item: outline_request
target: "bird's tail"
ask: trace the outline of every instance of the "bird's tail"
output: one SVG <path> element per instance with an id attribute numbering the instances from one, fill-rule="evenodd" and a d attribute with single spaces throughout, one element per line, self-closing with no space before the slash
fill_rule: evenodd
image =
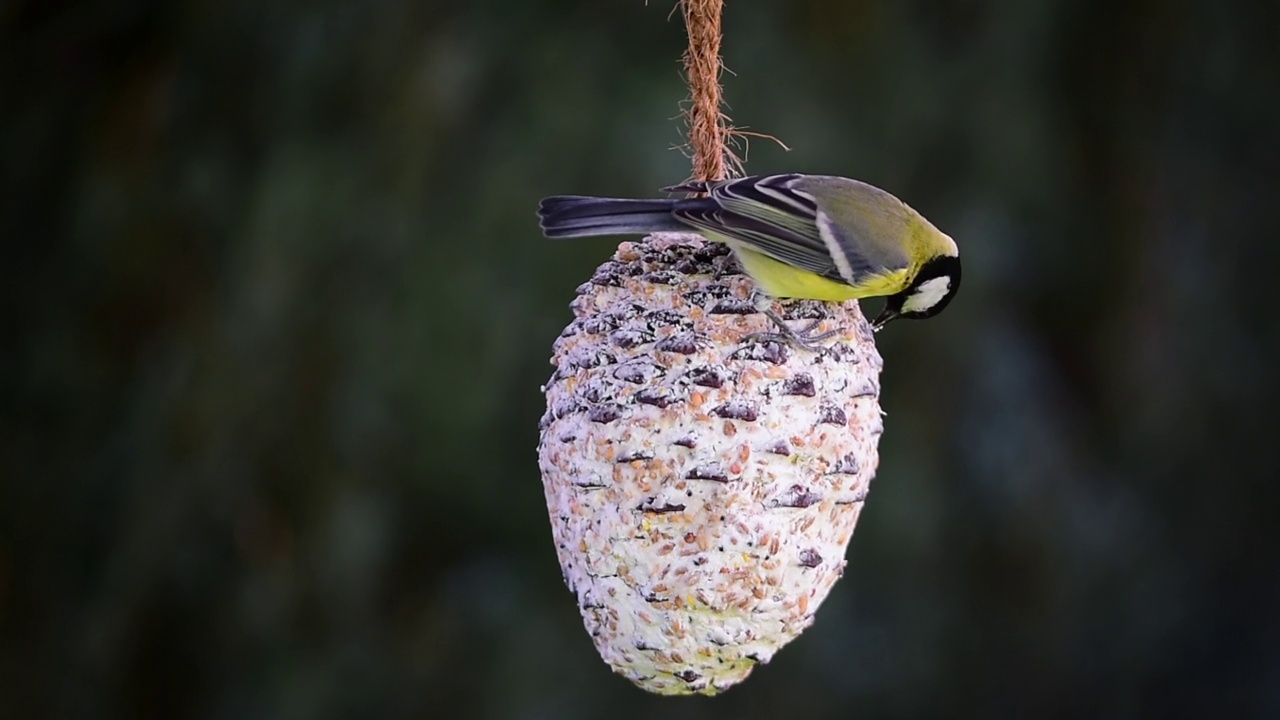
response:
<path id="1" fill-rule="evenodd" d="M 678 203 L 686 202 L 678 199 L 616 199 L 581 196 L 555 196 L 542 199 L 538 212 L 541 228 L 548 238 L 570 238 L 625 234 L 646 234 L 656 232 L 687 232 L 691 228 L 676 219 L 672 214 Z"/>

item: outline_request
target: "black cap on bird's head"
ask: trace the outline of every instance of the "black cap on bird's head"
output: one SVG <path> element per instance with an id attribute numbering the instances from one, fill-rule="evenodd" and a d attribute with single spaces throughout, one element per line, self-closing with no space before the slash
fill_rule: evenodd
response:
<path id="1" fill-rule="evenodd" d="M 902 292 L 889 296 L 882 311 L 872 323 L 872 329 L 877 331 L 890 321 L 898 318 L 911 319 L 925 319 L 940 313 L 950 302 L 959 290 L 961 279 L 961 264 L 958 256 L 943 255 L 935 257 L 924 263 L 909 286 Z"/>

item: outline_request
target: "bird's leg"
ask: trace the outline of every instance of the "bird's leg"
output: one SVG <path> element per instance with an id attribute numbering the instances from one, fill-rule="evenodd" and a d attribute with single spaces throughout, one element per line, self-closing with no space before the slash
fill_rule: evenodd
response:
<path id="1" fill-rule="evenodd" d="M 778 328 L 778 332 L 764 332 L 751 334 L 747 339 L 763 341 L 789 342 L 802 349 L 818 352 L 821 348 L 816 344 L 840 334 L 839 329 L 813 334 L 823 318 L 814 319 L 800 330 L 793 330 L 788 326 L 783 318 L 770 307 L 773 299 L 757 291 L 752 298 L 752 302 L 760 312 L 766 316 Z"/>

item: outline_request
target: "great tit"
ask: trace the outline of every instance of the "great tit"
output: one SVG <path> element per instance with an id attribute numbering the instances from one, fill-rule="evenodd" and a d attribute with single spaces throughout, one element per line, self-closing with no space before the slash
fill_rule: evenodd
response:
<path id="1" fill-rule="evenodd" d="M 555 196 L 542 199 L 538 212 L 543 233 L 550 238 L 694 231 L 731 247 L 744 269 L 764 292 L 774 297 L 834 301 L 887 295 L 886 305 L 871 325 L 876 331 L 895 318 L 924 319 L 942 312 L 959 290 L 962 269 L 955 241 L 895 196 L 870 184 L 838 176 L 775 174 L 712 182 L 692 182 L 663 189 L 667 192 L 698 193 L 701 197 L 662 199 L 618 199 L 581 196 Z"/>

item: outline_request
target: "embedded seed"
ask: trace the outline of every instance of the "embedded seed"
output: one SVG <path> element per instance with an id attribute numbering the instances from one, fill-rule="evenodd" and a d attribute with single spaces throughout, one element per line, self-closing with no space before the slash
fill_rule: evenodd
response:
<path id="1" fill-rule="evenodd" d="M 655 345 L 655 349 L 659 351 L 675 353 L 686 355 L 691 355 L 697 352 L 697 339 L 690 333 L 680 333 L 658 341 Z"/>
<path id="2" fill-rule="evenodd" d="M 847 419 L 846 415 L 842 409 L 833 405 L 823 405 L 819 412 L 819 422 L 832 425 L 842 426 L 847 423 Z"/>
<path id="3" fill-rule="evenodd" d="M 755 403 L 746 401 L 732 401 L 721 405 L 712 410 L 712 414 L 716 415 L 723 418 L 747 421 L 754 421 L 758 419 L 759 413 L 759 408 Z"/>
<path id="4" fill-rule="evenodd" d="M 784 382 L 782 392 L 787 395 L 792 395 L 808 397 L 814 397 L 816 393 L 813 377 L 806 373 L 798 373 Z"/>
<path id="5" fill-rule="evenodd" d="M 622 415 L 622 409 L 617 405 L 611 403 L 594 406 L 588 412 L 588 417 L 592 422 L 602 424 L 607 424 L 619 419 Z"/>

